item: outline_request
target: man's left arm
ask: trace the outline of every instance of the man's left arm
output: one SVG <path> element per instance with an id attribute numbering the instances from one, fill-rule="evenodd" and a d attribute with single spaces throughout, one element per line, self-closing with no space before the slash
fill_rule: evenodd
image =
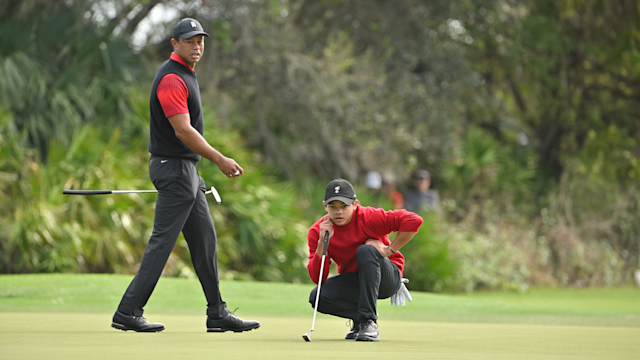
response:
<path id="1" fill-rule="evenodd" d="M 228 177 L 235 177 L 243 174 L 244 170 L 235 160 L 227 157 L 222 154 L 216 149 L 211 146 L 207 141 L 196 129 L 191 126 L 190 117 L 191 116 L 187 113 L 173 115 L 168 117 L 168 119 L 174 129 L 176 137 L 184 143 L 189 149 L 198 154 L 215 163 L 224 174 Z"/>

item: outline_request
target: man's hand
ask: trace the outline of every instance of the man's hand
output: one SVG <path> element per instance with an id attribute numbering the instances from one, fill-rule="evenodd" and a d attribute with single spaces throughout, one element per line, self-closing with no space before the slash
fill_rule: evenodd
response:
<path id="1" fill-rule="evenodd" d="M 218 167 L 219 167 L 220 171 L 230 178 L 242 175 L 243 173 L 243 168 L 239 166 L 235 160 L 224 156 L 221 156 L 217 163 Z"/>
<path id="2" fill-rule="evenodd" d="M 196 153 L 217 164 L 220 170 L 229 178 L 239 176 L 243 174 L 243 168 L 238 165 L 236 161 L 223 155 L 217 150 L 211 146 L 197 130 L 191 126 L 189 113 L 182 113 L 167 117 L 174 130 L 176 137 L 186 145 L 191 150 Z"/>
<path id="3" fill-rule="evenodd" d="M 401 306 L 405 306 L 405 297 L 410 303 L 412 300 L 412 298 L 408 290 L 405 285 L 405 284 L 409 282 L 409 280 L 405 278 L 401 278 L 401 285 L 397 292 L 393 294 L 390 298 L 392 307 L 393 306 L 397 306 L 396 307 L 400 304 Z"/>

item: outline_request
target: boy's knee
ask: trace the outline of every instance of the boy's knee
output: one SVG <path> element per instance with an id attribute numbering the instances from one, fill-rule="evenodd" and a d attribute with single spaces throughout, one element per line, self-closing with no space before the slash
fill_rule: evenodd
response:
<path id="1" fill-rule="evenodd" d="M 356 258 L 359 263 L 362 261 L 366 261 L 368 259 L 375 260 L 376 258 L 379 254 L 377 249 L 373 246 L 364 244 L 364 245 L 359 246 L 356 252 Z"/>

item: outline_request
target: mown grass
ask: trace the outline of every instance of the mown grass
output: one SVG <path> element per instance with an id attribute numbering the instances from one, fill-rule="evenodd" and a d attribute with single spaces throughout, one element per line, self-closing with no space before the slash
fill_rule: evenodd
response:
<path id="1" fill-rule="evenodd" d="M 539 289 L 525 293 L 505 292 L 485 292 L 457 295 L 412 292 L 413 302 L 404 307 L 392 307 L 387 300 L 380 300 L 378 309 L 381 316 L 400 320 L 454 322 L 498 322 L 609 326 L 625 326 L 640 327 L 640 289 L 630 287 L 626 288 L 580 289 Z M 49 274 L 45 275 L 0 275 L 0 312 L 77 312 L 94 313 L 113 312 L 132 277 L 123 275 L 67 274 Z M 300 316 L 308 317 L 312 309 L 307 300 L 311 285 L 276 283 L 229 281 L 221 281 L 222 294 L 230 309 L 239 308 L 239 314 L 295 317 Z M 204 315 L 206 303 L 199 281 L 175 278 L 161 278 L 146 308 L 146 313 L 181 314 Z"/>
<path id="2" fill-rule="evenodd" d="M 348 329 L 343 320 L 319 314 L 311 343 L 305 343 L 300 336 L 310 328 L 313 310 L 307 300 L 311 285 L 249 282 L 220 282 L 224 299 L 241 317 L 259 319 L 262 324 L 261 329 L 241 334 L 207 334 L 204 329 L 206 303 L 198 280 L 162 278 L 146 308 L 145 316 L 151 321 L 163 322 L 167 329 L 157 334 L 124 333 L 110 328 L 110 318 L 132 276 L 116 275 L 77 275 L 54 274 L 50 275 L 0 275 L 0 359 L 152 358 L 157 359 L 189 358 L 276 359 L 321 358 L 414 359 L 636 359 L 640 357 L 640 290 L 635 288 L 534 290 L 526 294 L 489 292 L 463 295 L 447 295 L 412 292 L 413 302 L 404 307 L 391 307 L 386 299 L 379 302 L 381 342 L 372 344 L 341 340 Z"/>

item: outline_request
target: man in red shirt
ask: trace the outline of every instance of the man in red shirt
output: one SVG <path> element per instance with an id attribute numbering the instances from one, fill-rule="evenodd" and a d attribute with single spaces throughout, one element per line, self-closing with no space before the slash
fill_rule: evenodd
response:
<path id="1" fill-rule="evenodd" d="M 138 271 L 125 293 L 112 319 L 112 327 L 123 331 L 154 332 L 165 330 L 162 323 L 150 323 L 142 316 L 143 310 L 155 287 L 171 252 L 181 231 L 188 244 L 192 261 L 207 300 L 207 319 L 207 332 L 246 331 L 260 327 L 259 321 L 243 320 L 230 312 L 221 297 L 219 286 L 217 258 L 217 237 L 205 195 L 205 185 L 197 170 L 197 164 L 202 157 L 215 163 L 227 177 L 232 178 L 243 175 L 243 168 L 234 160 L 225 156 L 211 146 L 203 136 L 204 123 L 200 92 L 194 68 L 204 52 L 204 37 L 208 35 L 196 19 L 184 18 L 174 27 L 171 42 L 174 49 L 169 59 L 161 65 L 152 84 L 150 96 L 150 139 L 148 149 L 150 153 L 149 175 L 158 192 L 155 212 L 154 227 Z"/>
<path id="2" fill-rule="evenodd" d="M 403 285 L 401 281 L 404 264 L 404 256 L 398 251 L 414 237 L 423 221 L 421 217 L 403 209 L 388 211 L 376 208 L 360 206 L 352 185 L 345 179 L 336 179 L 327 184 L 323 204 L 327 213 L 310 227 L 308 234 L 308 244 L 310 252 L 308 268 L 309 276 L 317 284 L 319 280 L 325 232 L 329 232 L 329 242 L 322 277 L 322 285 L 318 305 L 319 312 L 353 320 L 353 326 L 345 338 L 360 341 L 380 341 L 377 323 L 377 299 L 389 298 L 400 290 Z M 336 262 L 339 275 L 328 278 L 330 264 L 332 260 Z M 311 292 L 309 300 L 314 307 L 317 291 L 317 287 Z M 399 232 L 392 244 L 388 235 L 392 232 Z"/>

